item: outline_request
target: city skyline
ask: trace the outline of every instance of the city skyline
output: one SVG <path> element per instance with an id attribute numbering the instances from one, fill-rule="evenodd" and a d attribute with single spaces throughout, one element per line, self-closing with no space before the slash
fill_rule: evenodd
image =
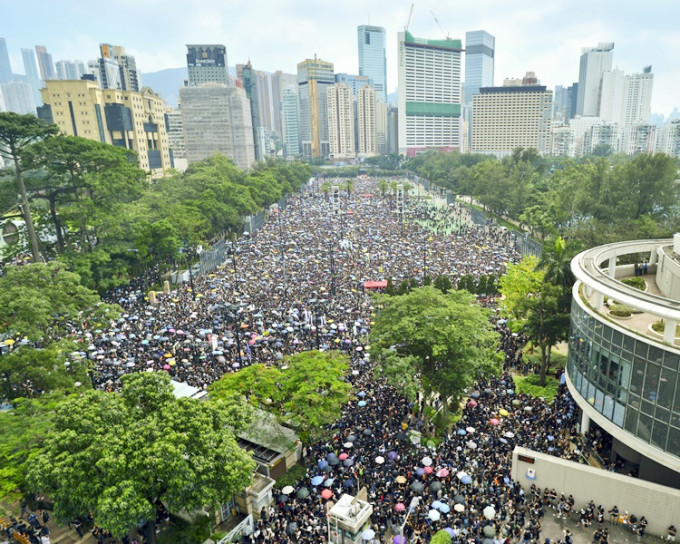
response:
<path id="1" fill-rule="evenodd" d="M 0 27 L 0 35 L 6 38 L 14 73 L 23 73 L 20 49 L 44 43 L 55 60 L 70 59 L 90 60 L 97 57 L 99 43 L 121 43 L 135 57 L 141 74 L 185 65 L 185 43 L 225 43 L 232 66 L 249 60 L 262 71 L 294 73 L 298 62 L 314 56 L 334 63 L 337 72 L 358 73 L 356 26 L 367 24 L 386 27 L 386 38 L 388 93 L 394 93 L 397 80 L 397 32 L 401 31 L 409 18 L 410 2 L 399 3 L 386 10 L 383 2 L 350 0 L 341 4 L 303 1 L 292 2 L 267 0 L 245 3 L 234 0 L 163 3 L 159 0 L 122 0 L 116 8 L 103 19 L 97 6 L 69 0 L 57 4 L 28 0 L 19 4 L 9 3 L 3 6 L 4 28 Z M 466 31 L 485 30 L 496 37 L 495 84 L 506 78 L 519 77 L 527 71 L 534 71 L 543 84 L 552 89 L 556 85 L 568 86 L 578 80 L 581 49 L 602 42 L 615 42 L 614 66 L 629 74 L 639 72 L 643 66 L 652 65 L 655 76 L 652 112 L 667 115 L 680 104 L 676 90 L 680 85 L 680 36 L 673 26 L 680 13 L 680 6 L 670 0 L 661 0 L 641 10 L 638 2 L 606 0 L 596 3 L 583 1 L 542 3 L 537 0 L 526 0 L 521 7 L 498 0 L 484 0 L 463 10 L 432 0 L 415 2 L 409 28 L 414 35 L 439 40 L 448 32 L 453 39 L 464 39 Z M 158 33 L 148 32 L 148 18 L 154 19 Z M 443 30 L 432 17 L 433 11 Z"/>

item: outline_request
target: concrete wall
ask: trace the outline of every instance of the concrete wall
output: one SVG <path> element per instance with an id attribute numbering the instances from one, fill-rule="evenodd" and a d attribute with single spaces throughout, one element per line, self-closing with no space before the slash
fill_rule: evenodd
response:
<path id="1" fill-rule="evenodd" d="M 658 254 L 658 265 L 656 271 L 656 281 L 662 294 L 666 297 L 675 300 L 680 300 L 680 264 L 669 256 L 659 247 Z"/>
<path id="2" fill-rule="evenodd" d="M 591 500 L 608 510 L 616 504 L 621 513 L 626 511 L 639 517 L 643 515 L 649 520 L 648 533 L 665 537 L 667 528 L 672 524 L 677 527 L 680 523 L 680 490 L 652 483 L 569 461 L 516 446 L 513 452 L 512 478 L 527 491 L 533 483 L 540 488 L 554 488 L 558 494 L 573 495 L 576 507 L 580 508 Z M 518 454 L 534 459 L 534 464 L 518 460 Z M 529 469 L 534 471 L 534 480 L 526 476 Z"/>

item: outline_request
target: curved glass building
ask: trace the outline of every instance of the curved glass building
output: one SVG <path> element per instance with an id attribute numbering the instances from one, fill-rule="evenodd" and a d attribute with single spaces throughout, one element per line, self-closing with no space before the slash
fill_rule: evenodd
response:
<path id="1" fill-rule="evenodd" d="M 676 338 L 677 327 L 680 322 L 680 234 L 675 239 L 634 241 L 605 245 L 582 252 L 573 259 L 571 267 L 577 280 L 573 289 L 566 384 L 582 411 L 581 432 L 587 432 L 592 421 L 613 437 L 612 458 L 618 456 L 636 468 L 640 478 L 680 488 L 680 338 Z M 645 280 L 643 290 L 623 282 L 626 278 L 640 276 Z M 623 261 L 635 264 L 617 264 Z"/>

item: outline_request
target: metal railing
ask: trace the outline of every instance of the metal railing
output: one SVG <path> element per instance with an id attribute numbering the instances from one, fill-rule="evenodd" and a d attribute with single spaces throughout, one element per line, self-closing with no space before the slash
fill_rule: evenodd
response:
<path id="1" fill-rule="evenodd" d="M 217 542 L 217 544 L 227 544 L 233 542 L 234 538 L 240 538 L 244 533 L 247 535 L 252 534 L 254 530 L 254 523 L 252 515 L 249 515 L 243 520 L 234 528 L 226 535 Z"/>

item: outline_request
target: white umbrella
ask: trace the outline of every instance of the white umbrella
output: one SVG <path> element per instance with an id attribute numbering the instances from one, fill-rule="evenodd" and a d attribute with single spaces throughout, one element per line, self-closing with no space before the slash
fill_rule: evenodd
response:
<path id="1" fill-rule="evenodd" d="M 366 540 L 370 540 L 373 539 L 375 535 L 375 531 L 370 528 L 364 530 L 361 535 L 362 539 Z"/>
<path id="2" fill-rule="evenodd" d="M 454 506 L 454 510 L 457 512 L 463 512 L 465 508 L 463 504 L 455 504 Z"/>
<path id="3" fill-rule="evenodd" d="M 295 488 L 289 485 L 287 486 L 286 486 L 282 489 L 282 493 L 287 495 L 293 493 Z"/>
<path id="4" fill-rule="evenodd" d="M 385 461 L 384 457 L 380 456 L 379 456 L 375 458 L 375 462 L 378 464 L 383 464 Z"/>
<path id="5" fill-rule="evenodd" d="M 473 433 L 475 432 L 475 428 L 471 427 L 467 427 L 466 430 L 467 433 Z"/>
<path id="6" fill-rule="evenodd" d="M 504 433 L 504 436 L 508 438 L 512 438 L 514 437 L 514 433 L 510 432 L 509 430 L 508 432 Z"/>
<path id="7" fill-rule="evenodd" d="M 353 446 L 353 443 L 351 442 L 347 442 L 342 445 L 346 448 L 349 448 Z"/>
<path id="8" fill-rule="evenodd" d="M 457 477 L 460 481 L 461 480 L 466 476 L 467 476 L 467 473 L 463 471 L 461 471 L 457 473 Z"/>
<path id="9" fill-rule="evenodd" d="M 440 518 L 441 517 L 440 512 L 434 509 L 433 509 L 429 511 L 428 516 L 432 521 L 438 521 Z"/>
<path id="10" fill-rule="evenodd" d="M 488 505 L 490 506 L 486 506 L 483 510 L 483 514 L 486 519 L 491 520 L 495 517 L 496 512 L 493 506 Z"/>
<path id="11" fill-rule="evenodd" d="M 421 461 L 424 466 L 431 466 L 433 462 L 431 458 L 426 456 Z"/>

